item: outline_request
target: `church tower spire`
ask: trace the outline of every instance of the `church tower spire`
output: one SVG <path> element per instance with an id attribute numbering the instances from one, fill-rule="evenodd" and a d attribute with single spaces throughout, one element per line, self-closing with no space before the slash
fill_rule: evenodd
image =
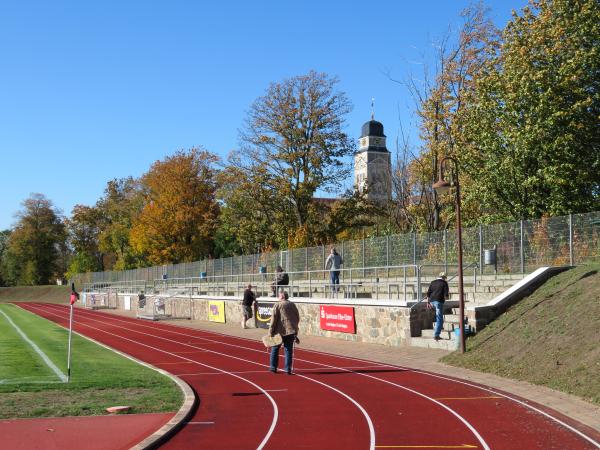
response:
<path id="1" fill-rule="evenodd" d="M 372 98 L 371 101 L 371 121 L 374 121 L 374 106 L 375 98 Z"/>
<path id="2" fill-rule="evenodd" d="M 374 98 L 372 98 L 371 105 L 371 120 L 363 125 L 361 131 L 361 135 L 359 139 L 359 149 L 356 153 L 354 159 L 354 175 L 355 189 L 361 192 L 366 191 L 366 198 L 373 201 L 383 204 L 391 200 L 391 155 L 386 146 L 386 138 L 384 131 L 383 124 L 374 119 Z"/>

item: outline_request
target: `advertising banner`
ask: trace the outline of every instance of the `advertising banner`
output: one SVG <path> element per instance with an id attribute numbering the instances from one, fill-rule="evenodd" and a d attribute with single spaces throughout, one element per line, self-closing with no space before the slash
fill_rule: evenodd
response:
<path id="1" fill-rule="evenodd" d="M 320 325 L 321 329 L 348 333 L 356 333 L 354 310 L 354 307 L 325 305 L 320 305 Z"/>
<path id="2" fill-rule="evenodd" d="M 257 302 L 257 307 L 255 311 L 256 325 L 259 328 L 263 328 L 268 329 L 270 325 L 272 308 L 273 308 L 274 302 Z"/>
<path id="3" fill-rule="evenodd" d="M 209 301 L 208 310 L 209 321 L 223 323 L 225 323 L 225 301 L 214 301 Z"/>

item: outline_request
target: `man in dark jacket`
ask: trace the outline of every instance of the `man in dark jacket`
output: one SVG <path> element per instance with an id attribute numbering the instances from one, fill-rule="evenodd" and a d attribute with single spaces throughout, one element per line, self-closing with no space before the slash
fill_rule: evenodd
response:
<path id="1" fill-rule="evenodd" d="M 248 284 L 246 289 L 245 289 L 243 298 L 242 303 L 242 307 L 243 311 L 242 312 L 243 316 L 242 321 L 242 328 L 247 329 L 246 324 L 247 320 L 254 316 L 253 310 L 253 306 L 255 305 L 256 300 L 256 296 L 252 289 L 252 285 Z"/>
<path id="2" fill-rule="evenodd" d="M 272 297 L 277 297 L 277 289 L 280 287 L 289 285 L 289 277 L 287 273 L 283 269 L 279 264 L 276 269 L 276 275 L 275 282 L 271 285 L 272 293 Z"/>
<path id="3" fill-rule="evenodd" d="M 434 306 L 436 313 L 436 320 L 434 330 L 434 340 L 441 340 L 440 334 L 442 330 L 444 318 L 443 313 L 444 303 L 449 297 L 449 290 L 445 272 L 441 272 L 437 278 L 431 282 L 427 292 L 427 297 L 428 307 Z"/>

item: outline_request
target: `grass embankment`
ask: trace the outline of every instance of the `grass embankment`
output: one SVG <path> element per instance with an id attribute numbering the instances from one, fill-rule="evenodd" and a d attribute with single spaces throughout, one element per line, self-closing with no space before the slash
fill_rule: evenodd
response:
<path id="1" fill-rule="evenodd" d="M 0 287 L 0 303 L 9 302 L 32 301 L 51 303 L 67 303 L 69 300 L 70 287 L 66 286 L 48 285 L 43 286 L 30 286 L 8 287 Z"/>
<path id="2" fill-rule="evenodd" d="M 456 353 L 443 357 L 442 362 L 538 384 L 575 395 L 595 404 L 600 404 L 600 334 L 597 327 L 600 316 L 600 264 L 576 267 L 553 277 L 530 296 L 524 299 L 467 342 L 467 353 L 463 355 Z"/>
<path id="3" fill-rule="evenodd" d="M 74 334 L 72 344 L 71 383 L 61 382 L 59 377 L 33 348 L 16 330 L 2 313 L 3 311 L 63 374 L 67 374 L 67 331 L 53 323 L 13 305 L 0 305 L 0 397 L 0 418 L 76 416 L 105 414 L 105 407 L 120 405 L 131 405 L 133 413 L 176 411 L 182 403 L 182 394 L 179 388 L 167 377 Z"/>

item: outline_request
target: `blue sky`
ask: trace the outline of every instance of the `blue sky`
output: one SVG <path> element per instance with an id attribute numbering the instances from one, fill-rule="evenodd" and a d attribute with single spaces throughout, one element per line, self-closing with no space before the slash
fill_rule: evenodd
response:
<path id="1" fill-rule="evenodd" d="M 347 133 L 358 139 L 361 125 L 370 117 L 370 98 L 375 97 L 375 117 L 384 124 L 391 151 L 401 118 L 405 130 L 414 133 L 413 100 L 404 87 L 389 80 L 387 72 L 400 79 L 422 75 L 422 63 L 434 53 L 433 45 L 448 29 L 460 26 L 459 12 L 470 2 L 461 0 L 385 1 L 260 1 L 151 1 L 41 2 L 2 0 L 0 10 L 0 229 L 10 228 L 22 201 L 35 191 L 45 194 L 67 216 L 75 204 L 95 204 L 109 179 L 142 175 L 152 163 L 178 150 L 201 146 L 223 157 L 238 144 L 238 133 L 250 104 L 265 91 L 269 83 L 317 69 L 340 78 L 339 88 L 347 93 L 355 108 L 348 117 Z M 486 2 L 497 25 L 504 26 L 512 9 L 522 9 L 527 0 L 496 0 Z"/>

